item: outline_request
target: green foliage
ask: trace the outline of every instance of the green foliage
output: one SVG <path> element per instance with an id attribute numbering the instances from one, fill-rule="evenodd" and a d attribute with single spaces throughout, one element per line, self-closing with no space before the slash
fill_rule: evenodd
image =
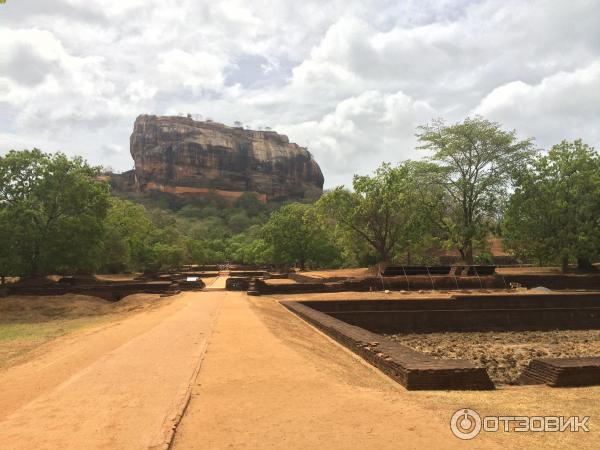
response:
<path id="1" fill-rule="evenodd" d="M 144 269 L 152 271 L 167 271 L 179 268 L 182 264 L 184 255 L 181 246 L 158 242 L 152 245 L 149 249 L 148 258 Z"/>
<path id="2" fill-rule="evenodd" d="M 16 262 L 15 258 L 18 259 L 18 253 L 14 247 L 14 240 L 11 236 L 11 233 L 8 213 L 5 208 L 0 207 L 0 249 L 3 249 L 0 253 L 0 284 L 4 284 L 6 276 L 16 274 Z"/>
<path id="3" fill-rule="evenodd" d="M 100 168 L 91 167 L 79 157 L 69 158 L 61 153 L 50 155 L 35 149 L 30 151 L 11 151 L 0 159 L 0 231 L 3 241 L 11 240 L 3 253 L 10 261 L 9 265 L 3 263 L 8 273 L 24 276 L 39 276 L 51 273 L 91 272 L 96 269 L 100 255 L 104 221 L 109 204 L 109 184 L 95 180 Z"/>
<path id="4" fill-rule="evenodd" d="M 227 224 L 229 229 L 234 233 L 239 233 L 243 231 L 249 227 L 251 223 L 250 219 L 245 211 L 240 211 L 233 214 L 228 217 Z"/>
<path id="5" fill-rule="evenodd" d="M 272 214 L 269 220 L 263 229 L 262 233 L 265 243 L 272 248 L 273 262 L 281 266 L 290 266 L 296 264 L 303 270 L 308 264 L 312 267 L 321 267 L 334 263 L 339 256 L 331 235 L 325 230 L 319 224 L 314 206 L 298 203 L 292 203 L 283 206 Z"/>
<path id="6" fill-rule="evenodd" d="M 259 201 L 257 197 L 253 193 L 245 192 L 236 200 L 235 205 L 236 208 L 243 210 L 251 217 L 259 215 L 267 210 L 267 206 L 263 203 Z"/>
<path id="7" fill-rule="evenodd" d="M 352 190 L 339 187 L 325 194 L 314 204 L 262 204 L 252 192 L 241 195 L 232 205 L 214 193 L 202 198 L 182 198 L 159 193 L 110 196 L 108 184 L 98 181 L 99 170 L 79 158 L 45 154 L 38 150 L 11 152 L 0 159 L 0 275 L 38 276 L 53 273 L 129 272 L 178 270 L 183 264 L 214 264 L 228 261 L 247 264 L 310 267 L 364 266 L 387 260 L 414 264 L 432 263 L 439 246 L 459 249 L 466 262 L 491 263 L 488 237 L 503 232 L 505 246 L 522 259 L 545 263 L 577 261 L 580 268 L 588 268 L 600 255 L 600 159 L 593 149 L 579 141 L 557 144 L 544 156 L 538 156 L 530 140 L 518 141 L 514 132 L 501 131 L 500 125 L 477 117 L 449 126 L 439 121 L 419 129 L 420 147 L 433 152 L 428 161 L 406 161 L 396 166 L 383 163 L 371 176 L 354 176 Z"/>
<path id="8" fill-rule="evenodd" d="M 112 197 L 107 215 L 103 245 L 103 270 L 112 273 L 125 272 L 143 269 L 148 256 L 148 238 L 153 228 L 153 225 L 144 207 L 128 201 L 125 201 Z"/>
<path id="9" fill-rule="evenodd" d="M 493 255 L 489 252 L 482 252 L 475 256 L 474 260 L 475 264 L 490 265 L 494 264 L 493 259 Z"/>
<path id="10" fill-rule="evenodd" d="M 241 233 L 230 239 L 229 244 L 231 259 L 238 262 L 251 265 L 268 265 L 273 263 L 273 254 L 272 247 L 261 237 L 262 227 L 258 225 L 253 225 L 245 233 Z"/>
<path id="11" fill-rule="evenodd" d="M 417 135 L 421 144 L 419 148 L 432 151 L 431 160 L 435 165 L 430 175 L 431 180 L 443 188 L 446 195 L 447 208 L 443 225 L 446 232 L 448 244 L 458 249 L 466 262 L 473 263 L 473 240 L 484 238 L 498 219 L 514 178 L 526 167 L 528 162 L 536 153 L 531 139 L 518 141 L 515 131 L 502 131 L 500 124 L 478 117 L 467 119 L 461 123 L 446 125 L 441 119 L 429 125 L 419 127 Z"/>
<path id="12" fill-rule="evenodd" d="M 504 245 L 522 259 L 535 261 L 544 264 L 562 261 L 565 269 L 569 260 L 576 259 L 580 268 L 589 268 L 590 261 L 600 256 L 600 159 L 594 149 L 578 140 L 573 142 L 564 141 L 552 147 L 548 154 L 536 159 L 530 171 L 524 172 L 519 177 L 515 191 L 510 200 L 506 213 L 504 225 Z"/>
<path id="13" fill-rule="evenodd" d="M 357 260 L 390 261 L 397 252 L 406 250 L 411 246 L 422 240 L 433 226 L 432 218 L 434 218 L 432 206 L 437 204 L 430 198 L 432 192 L 425 189 L 421 182 L 421 173 L 429 167 L 427 163 L 408 161 L 395 167 L 383 163 L 372 176 L 354 176 L 352 191 L 339 187 L 323 195 L 317 204 L 322 220 L 330 223 L 338 229 L 336 234 L 346 248 L 351 247 L 350 253 L 354 253 Z"/>
<path id="14" fill-rule="evenodd" d="M 111 271 L 135 271 L 146 270 L 150 271 L 175 269 L 182 264 L 214 264 L 229 261 L 250 264 L 267 264 L 271 262 L 270 249 L 259 236 L 262 225 L 266 222 L 271 206 L 263 204 L 251 193 L 244 194 L 232 205 L 225 207 L 222 198 L 216 199 L 216 194 L 202 198 L 176 199 L 168 199 L 163 195 L 152 194 L 148 195 L 130 194 L 124 195 L 119 196 L 133 201 L 114 199 L 114 207 L 108 215 L 129 216 L 132 222 L 146 224 L 135 257 L 129 257 L 126 244 L 128 235 L 137 235 L 122 228 L 115 231 L 115 226 L 110 223 L 105 244 L 106 260 L 102 270 Z M 164 258 L 169 261 L 161 263 L 160 258 Z M 128 210 L 135 207 L 135 213 Z"/>

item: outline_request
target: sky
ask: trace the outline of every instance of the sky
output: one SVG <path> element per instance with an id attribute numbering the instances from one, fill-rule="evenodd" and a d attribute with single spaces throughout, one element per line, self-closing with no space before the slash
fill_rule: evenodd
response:
<path id="1" fill-rule="evenodd" d="M 580 139 L 600 149 L 600 2 L 593 0 L 368 0 L 304 0 L 300 2 L 288 0 L 9 0 L 0 6 L 0 155 L 9 150 L 37 147 L 48 152 L 62 151 L 120 171 L 133 168 L 128 141 L 138 114 L 186 115 L 232 125 L 237 120 L 252 129 L 270 127 L 309 149 L 323 170 L 326 187 L 351 184 L 353 174 L 370 174 L 383 160 L 394 163 L 426 156 L 416 148 L 415 128 L 442 117 L 450 124 L 478 114 L 517 131 L 520 137 L 535 137 L 539 148 L 547 148 L 565 139 Z"/>

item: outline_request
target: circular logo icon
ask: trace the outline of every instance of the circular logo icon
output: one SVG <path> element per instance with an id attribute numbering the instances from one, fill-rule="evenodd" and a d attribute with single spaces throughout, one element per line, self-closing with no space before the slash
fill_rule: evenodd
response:
<path id="1" fill-rule="evenodd" d="M 451 418 L 450 425 L 452 432 L 458 439 L 469 440 L 477 436 L 481 430 L 481 418 L 476 411 L 466 408 L 468 409 L 461 409 L 455 412 Z"/>

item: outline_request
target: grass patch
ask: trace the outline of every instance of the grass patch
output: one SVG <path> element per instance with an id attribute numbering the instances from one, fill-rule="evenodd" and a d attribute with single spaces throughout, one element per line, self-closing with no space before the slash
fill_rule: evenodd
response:
<path id="1" fill-rule="evenodd" d="M 45 322 L 27 323 L 0 323 L 0 369 L 9 366 L 30 351 L 43 344 L 49 341 L 72 332 L 88 327 L 100 324 L 110 318 L 106 316 L 104 317 L 86 318 L 67 320 L 54 320 Z"/>
<path id="2" fill-rule="evenodd" d="M 47 342 L 70 333 L 86 328 L 101 325 L 124 315 L 158 306 L 162 302 L 158 301 L 159 296 L 152 294 L 136 294 L 116 303 L 111 302 L 95 297 L 68 294 L 61 296 L 40 297 L 28 296 L 11 296 L 0 299 L 0 370 L 16 363 L 29 352 Z"/>

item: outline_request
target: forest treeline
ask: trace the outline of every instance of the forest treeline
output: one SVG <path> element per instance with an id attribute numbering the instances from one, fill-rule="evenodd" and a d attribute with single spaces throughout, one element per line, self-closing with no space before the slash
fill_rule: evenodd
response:
<path id="1" fill-rule="evenodd" d="M 242 195 L 234 204 L 228 204 L 216 194 L 199 199 L 184 199 L 160 194 L 114 194 L 101 168 L 61 153 L 47 154 L 37 149 L 9 152 L 0 158 L 0 276 L 37 276 L 49 274 L 106 273 L 174 270 L 185 264 L 210 264 L 232 262 L 306 268 L 363 266 L 379 262 L 435 263 L 434 249 L 456 249 L 467 263 L 490 261 L 489 236 L 501 237 L 505 248 L 522 261 L 537 264 L 561 264 L 565 270 L 574 262 L 580 270 L 589 270 L 600 254 L 600 159 L 593 148 L 580 141 L 558 143 L 548 150 L 537 149 L 533 139 L 519 140 L 515 131 L 506 131 L 498 124 L 477 116 L 452 125 L 438 120 L 417 129 L 418 146 L 424 153 L 423 159 L 392 165 L 384 162 L 372 175 L 355 175 L 351 188 L 341 186 L 327 192 L 315 203 L 262 204 L 250 193 Z"/>

